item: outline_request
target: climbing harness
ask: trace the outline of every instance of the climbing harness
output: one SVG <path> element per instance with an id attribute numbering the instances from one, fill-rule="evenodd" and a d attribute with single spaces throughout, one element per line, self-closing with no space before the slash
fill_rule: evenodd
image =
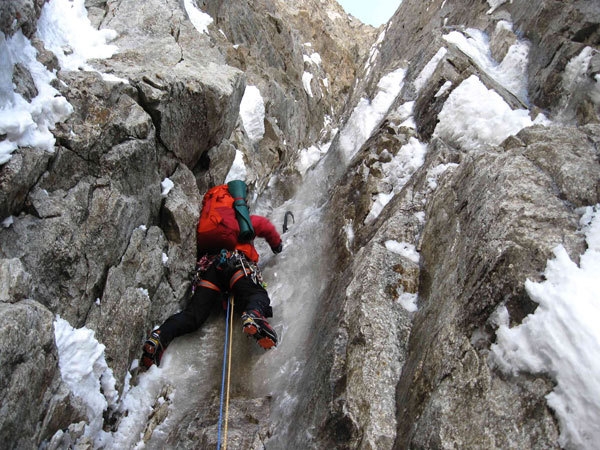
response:
<path id="1" fill-rule="evenodd" d="M 256 264 L 248 260 L 242 252 L 236 250 L 230 251 L 223 249 L 218 255 L 203 255 L 197 263 L 195 271 L 192 276 L 192 294 L 194 294 L 198 287 L 204 287 L 218 291 L 220 291 L 219 287 L 214 284 L 203 279 L 204 273 L 214 264 L 219 270 L 232 269 L 237 269 L 230 278 L 229 288 L 231 289 L 242 277 L 247 276 L 256 284 L 266 289 L 266 284 L 263 279 L 261 271 Z"/>
<path id="2" fill-rule="evenodd" d="M 231 373 L 231 356 L 232 340 L 233 320 L 234 296 L 230 294 L 227 309 L 224 351 L 220 401 L 220 407 L 218 427 L 218 435 L 217 450 L 227 450 L 227 440 L 229 409 L 229 400 Z M 223 434 L 223 444 L 221 447 L 221 433 L 223 421 L 223 407 L 225 403 L 224 431 Z"/>

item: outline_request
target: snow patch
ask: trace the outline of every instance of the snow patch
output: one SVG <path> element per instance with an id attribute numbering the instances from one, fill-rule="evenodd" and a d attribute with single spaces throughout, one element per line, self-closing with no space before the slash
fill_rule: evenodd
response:
<path id="1" fill-rule="evenodd" d="M 407 242 L 399 242 L 395 240 L 387 240 L 385 244 L 386 249 L 393 253 L 400 255 L 404 257 L 417 264 L 418 264 L 420 260 L 420 256 L 416 249 L 414 245 Z"/>
<path id="2" fill-rule="evenodd" d="M 54 151 L 55 138 L 51 132 L 56 123 L 63 121 L 72 113 L 73 108 L 50 83 L 57 77 L 36 60 L 37 52 L 20 30 L 7 39 L 0 33 L 0 93 L 0 135 L 6 135 L 5 139 L 0 142 L 0 165 L 4 164 L 9 161 L 14 151 L 19 147 L 31 147 L 40 148 L 50 152 Z M 21 64 L 27 67 L 33 78 L 38 94 L 29 102 L 19 94 L 15 92 L 12 80 L 13 70 L 15 64 Z"/>
<path id="3" fill-rule="evenodd" d="M 0 33 L 0 120 L 0 135 L 7 135 L 0 143 L 0 166 L 9 161 L 13 152 L 20 147 L 31 147 L 40 148 L 50 152 L 54 151 L 55 139 L 51 132 L 54 128 L 56 123 L 64 121 L 72 112 L 73 108 L 50 83 L 57 77 L 36 60 L 37 51 L 19 29 L 12 37 L 5 38 L 4 33 Z M 92 26 L 88 18 L 83 0 L 55 0 L 44 3 L 37 25 L 37 37 L 44 43 L 44 47 L 55 54 L 62 69 L 71 70 L 95 70 L 85 62 L 89 59 L 109 58 L 117 52 L 117 46 L 107 44 L 117 36 L 116 31 L 106 29 L 98 30 Z M 30 102 L 14 91 L 12 76 L 15 64 L 22 64 L 28 69 L 34 81 L 38 93 Z"/>
<path id="4" fill-rule="evenodd" d="M 448 163 L 446 164 L 441 164 L 431 169 L 428 173 L 427 181 L 428 183 L 428 188 L 431 190 L 435 190 L 438 184 L 437 183 L 440 176 L 446 171 L 450 168 L 458 167 L 458 164 L 454 163 Z"/>
<path id="5" fill-rule="evenodd" d="M 443 36 L 446 41 L 453 44 L 460 50 L 472 59 L 477 66 L 504 87 L 523 101 L 527 102 L 527 75 L 528 57 L 530 44 L 525 40 L 519 40 L 509 48 L 506 56 L 500 64 L 494 60 L 491 54 L 489 39 L 485 33 L 479 30 L 470 28 L 465 30 L 465 34 L 457 31 L 453 31 L 448 34 Z"/>
<path id="6" fill-rule="evenodd" d="M 384 118 L 392 104 L 401 90 L 404 82 L 405 70 L 400 68 L 390 73 L 381 79 L 378 85 L 379 90 L 375 97 L 372 101 L 362 98 L 358 103 L 340 134 L 340 147 L 347 161 L 349 161 L 369 138 L 374 130 Z"/>
<path id="7" fill-rule="evenodd" d="M 95 339 L 94 331 L 84 327 L 78 329 L 72 328 L 67 321 L 57 316 L 54 323 L 55 338 L 59 359 L 58 363 L 62 379 L 74 395 L 82 400 L 87 409 L 87 417 L 89 422 L 86 426 L 85 435 L 97 439 L 103 439 L 103 413 L 107 408 L 116 406 L 118 398 L 118 393 L 115 388 L 116 381 L 111 370 L 107 365 L 104 355 L 105 346 L 101 344 Z"/>
<path id="8" fill-rule="evenodd" d="M 305 91 L 309 97 L 313 97 L 313 95 L 311 87 L 311 82 L 314 76 L 310 73 L 305 71 L 302 76 L 302 80 L 303 86 Z"/>
<path id="9" fill-rule="evenodd" d="M 300 150 L 298 158 L 295 164 L 297 170 L 304 176 L 307 171 L 312 167 L 326 154 L 330 147 L 331 142 L 321 145 L 316 144 L 305 149 Z"/>
<path id="10" fill-rule="evenodd" d="M 44 4 L 37 27 L 37 34 L 44 43 L 45 48 L 53 52 L 58 58 L 61 68 L 76 71 L 81 69 L 91 71 L 95 70 L 85 62 L 89 59 L 100 59 L 109 58 L 119 51 L 117 47 L 107 43 L 117 37 L 117 31 L 106 29 L 99 30 L 93 27 L 87 15 L 84 0 L 53 0 Z"/>
<path id="11" fill-rule="evenodd" d="M 236 149 L 236 155 L 233 163 L 226 177 L 225 182 L 226 183 L 233 180 L 246 180 L 247 174 L 247 169 L 244 160 L 244 156 L 241 151 Z"/>
<path id="12" fill-rule="evenodd" d="M 166 197 L 170 191 L 171 191 L 174 186 L 174 185 L 173 181 L 168 178 L 165 178 L 161 183 L 161 188 L 162 190 L 161 195 L 162 197 Z"/>
<path id="13" fill-rule="evenodd" d="M 416 312 L 418 309 L 417 302 L 418 298 L 418 294 L 412 293 L 408 293 L 404 292 L 399 295 L 398 299 L 396 300 L 406 311 L 411 312 Z"/>
<path id="14" fill-rule="evenodd" d="M 408 143 L 401 147 L 397 154 L 389 162 L 381 164 L 381 169 L 383 176 L 378 183 L 379 192 L 374 196 L 374 200 L 371 209 L 364 222 L 366 224 L 370 224 L 379 216 L 383 209 L 391 200 L 404 186 L 410 179 L 415 172 L 423 165 L 427 149 L 427 144 L 422 143 L 412 136 Z M 383 186 L 388 186 L 392 189 L 382 193 Z"/>
<path id="15" fill-rule="evenodd" d="M 445 56 L 447 52 L 447 48 L 441 47 L 438 51 L 430 61 L 425 66 L 417 77 L 414 82 L 414 85 L 417 95 L 421 90 L 426 84 L 432 75 L 439 64 Z"/>
<path id="16" fill-rule="evenodd" d="M 561 430 L 559 442 L 562 448 L 596 449 L 600 438 L 600 328 L 597 323 L 600 313 L 599 281 L 600 277 L 600 205 L 586 208 L 581 223 L 589 247 L 581 257 L 579 266 L 571 260 L 564 248 L 560 245 L 554 249 L 555 258 L 548 261 L 544 275 L 546 280 L 539 283 L 527 280 L 525 284 L 528 295 L 539 305 L 534 314 L 527 316 L 519 326 L 509 328 L 507 318 L 497 331 L 497 341 L 491 348 L 493 361 L 506 372 L 546 373 L 554 379 L 556 387 L 546 398 L 549 406 L 556 412 Z"/>
<path id="17" fill-rule="evenodd" d="M 586 46 L 580 53 L 579 55 L 570 60 L 565 69 L 562 82 L 563 88 L 568 92 L 572 93 L 576 91 L 578 83 L 582 81 L 586 76 L 590 63 L 595 51 L 592 47 Z M 596 75 L 596 83 L 598 80 L 598 75 Z"/>
<path id="18" fill-rule="evenodd" d="M 261 140 L 265 132 L 264 124 L 265 114 L 265 107 L 263 98 L 258 88 L 255 86 L 247 85 L 243 97 L 240 104 L 240 114 L 243 126 L 250 140 L 254 142 Z"/>
<path id="19" fill-rule="evenodd" d="M 438 117 L 439 121 L 433 133 L 442 139 L 456 143 L 466 149 L 476 149 L 486 145 L 498 145 L 509 136 L 517 134 L 520 130 L 533 124 L 526 109 L 512 110 L 494 90 L 488 90 L 476 75 L 472 75 L 451 92 Z"/>
<path id="20" fill-rule="evenodd" d="M 194 0 L 184 0 L 184 6 L 189 18 L 193 25 L 199 33 L 204 33 L 208 34 L 208 27 L 213 21 L 212 17 L 199 9 L 196 4 Z"/>
<path id="21" fill-rule="evenodd" d="M 442 85 L 435 95 L 436 98 L 441 96 L 445 94 L 451 87 L 452 86 L 452 82 L 448 80 Z"/>

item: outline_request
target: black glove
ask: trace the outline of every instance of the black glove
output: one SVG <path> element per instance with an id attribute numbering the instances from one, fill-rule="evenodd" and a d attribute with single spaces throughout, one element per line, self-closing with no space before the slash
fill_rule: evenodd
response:
<path id="1" fill-rule="evenodd" d="M 271 247 L 272 250 L 274 254 L 278 254 L 282 252 L 283 248 L 283 244 L 281 241 L 279 245 L 275 247 Z"/>

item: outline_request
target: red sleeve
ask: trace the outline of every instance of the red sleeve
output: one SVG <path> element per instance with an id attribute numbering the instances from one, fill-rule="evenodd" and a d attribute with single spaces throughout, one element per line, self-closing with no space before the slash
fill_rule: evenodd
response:
<path id="1" fill-rule="evenodd" d="M 266 218 L 261 216 L 253 215 L 252 214 L 251 219 L 252 225 L 255 231 L 257 237 L 260 237 L 265 239 L 271 248 L 275 248 L 282 242 L 280 234 L 277 232 L 276 227 Z"/>

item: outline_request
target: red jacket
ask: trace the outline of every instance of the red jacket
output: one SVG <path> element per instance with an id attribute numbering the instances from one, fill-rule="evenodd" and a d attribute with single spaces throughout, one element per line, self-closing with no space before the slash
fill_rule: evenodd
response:
<path id="1" fill-rule="evenodd" d="M 272 249 L 278 247 L 282 241 L 280 236 L 275 227 L 267 218 L 256 215 L 250 215 L 252 225 L 255 231 L 256 237 L 264 238 Z M 235 248 L 241 251 L 251 260 L 256 263 L 259 261 L 259 255 L 252 242 L 248 243 L 238 243 Z"/>
<path id="2" fill-rule="evenodd" d="M 233 208 L 219 208 L 219 213 L 223 219 L 214 234 L 209 237 L 202 238 L 198 235 L 198 250 L 201 252 L 217 252 L 224 248 L 230 250 L 238 250 L 244 253 L 248 259 L 256 263 L 259 261 L 259 255 L 252 242 L 242 243 L 237 240 L 240 230 Z M 272 249 L 278 247 L 282 242 L 281 237 L 276 228 L 267 218 L 256 215 L 250 215 L 251 221 L 257 238 L 264 238 Z"/>

